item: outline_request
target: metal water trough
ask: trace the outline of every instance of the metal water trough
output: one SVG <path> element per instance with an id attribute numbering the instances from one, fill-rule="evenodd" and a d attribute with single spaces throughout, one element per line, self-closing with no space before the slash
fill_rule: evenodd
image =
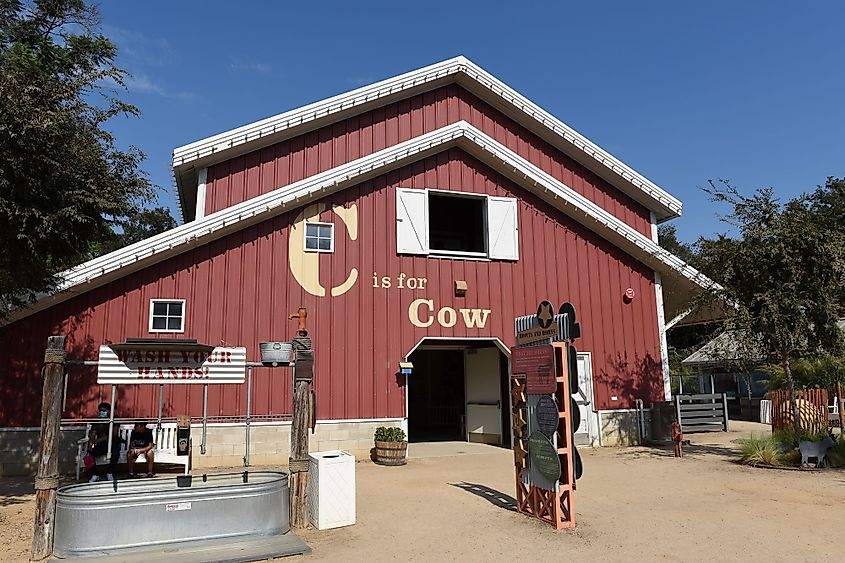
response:
<path id="1" fill-rule="evenodd" d="M 59 488 L 57 498 L 54 554 L 61 558 L 87 556 L 190 542 L 228 538 L 235 540 L 279 536 L 290 531 L 288 475 L 279 471 L 186 476 L 73 485 Z"/>

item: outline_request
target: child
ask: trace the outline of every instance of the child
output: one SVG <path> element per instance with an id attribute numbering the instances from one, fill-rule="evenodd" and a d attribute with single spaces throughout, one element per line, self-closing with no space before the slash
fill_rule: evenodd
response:
<path id="1" fill-rule="evenodd" d="M 129 471 L 129 478 L 134 478 L 134 464 L 138 457 L 143 454 L 147 462 L 147 477 L 153 477 L 154 452 L 153 450 L 155 445 L 152 431 L 146 427 L 145 423 L 140 421 L 135 423 L 134 428 L 130 435 L 129 448 L 127 455 L 127 460 Z"/>

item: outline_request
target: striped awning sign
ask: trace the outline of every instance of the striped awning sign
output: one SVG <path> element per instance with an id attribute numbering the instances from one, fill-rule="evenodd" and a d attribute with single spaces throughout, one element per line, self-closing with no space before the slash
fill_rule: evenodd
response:
<path id="1" fill-rule="evenodd" d="M 149 348 L 115 349 L 108 345 L 102 345 L 99 350 L 97 383 L 102 384 L 208 384 L 241 383 L 245 382 L 246 366 L 246 347 L 218 347 L 208 350 L 196 350 L 167 347 L 156 348 L 153 344 Z"/>

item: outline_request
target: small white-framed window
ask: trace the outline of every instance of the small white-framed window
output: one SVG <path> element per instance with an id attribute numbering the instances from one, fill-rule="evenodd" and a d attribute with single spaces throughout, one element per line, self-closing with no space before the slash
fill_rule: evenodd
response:
<path id="1" fill-rule="evenodd" d="M 180 333 L 184 332 L 185 322 L 185 299 L 150 299 L 149 333 Z"/>
<path id="2" fill-rule="evenodd" d="M 334 227 L 333 223 L 325 223 L 309 222 L 305 224 L 304 250 L 312 252 L 322 252 L 333 253 Z"/>

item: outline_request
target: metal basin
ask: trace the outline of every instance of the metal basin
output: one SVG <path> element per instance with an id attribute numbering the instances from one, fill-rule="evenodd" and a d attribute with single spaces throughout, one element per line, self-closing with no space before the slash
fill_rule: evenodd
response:
<path id="1" fill-rule="evenodd" d="M 289 498 L 287 474 L 279 472 L 256 472 L 246 474 L 234 473 L 193 476 L 187 486 L 177 486 L 177 478 L 162 478 L 119 481 L 116 488 L 112 482 L 71 485 L 58 489 L 57 500 L 54 552 L 57 557 L 89 556 L 109 551 L 208 539 L 256 537 L 279 535 L 289 531 Z M 186 478 L 179 479 L 185 485 Z"/>

